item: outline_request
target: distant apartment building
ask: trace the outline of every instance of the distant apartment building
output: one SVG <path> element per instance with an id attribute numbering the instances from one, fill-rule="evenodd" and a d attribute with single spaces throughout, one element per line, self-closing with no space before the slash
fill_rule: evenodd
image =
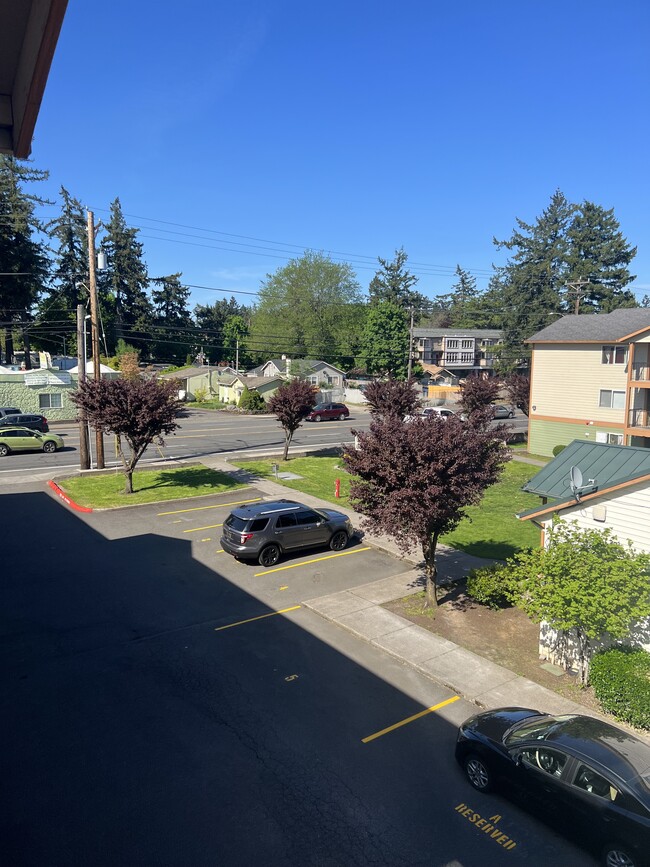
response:
<path id="1" fill-rule="evenodd" d="M 463 376 L 473 372 L 490 371 L 494 364 L 494 347 L 503 341 L 503 332 L 499 330 L 482 329 L 426 328 L 415 327 L 413 331 L 416 359 L 421 363 L 443 368 L 459 376 Z"/>

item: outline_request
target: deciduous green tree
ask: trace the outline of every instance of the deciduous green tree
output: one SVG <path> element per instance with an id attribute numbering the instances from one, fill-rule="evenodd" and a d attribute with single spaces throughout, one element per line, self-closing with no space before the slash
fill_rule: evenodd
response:
<path id="1" fill-rule="evenodd" d="M 322 253 L 306 252 L 302 257 L 295 259 L 268 276 L 260 288 L 258 304 L 252 316 L 248 350 L 273 358 L 286 354 L 293 358 L 308 357 L 343 365 L 354 354 L 351 349 L 360 330 L 361 300 L 359 284 L 350 265 L 333 261 Z"/>
<path id="2" fill-rule="evenodd" d="M 409 314 L 404 308 L 390 301 L 382 301 L 371 305 L 367 312 L 362 334 L 358 364 L 372 374 L 386 375 L 401 379 L 407 377 L 409 345 Z"/>
<path id="3" fill-rule="evenodd" d="M 518 583 L 517 602 L 536 622 L 545 621 L 559 633 L 557 651 L 566 668 L 575 660 L 583 684 L 588 683 L 592 642 L 608 635 L 614 639 L 625 638 L 632 626 L 650 614 L 650 554 L 635 552 L 630 543 L 621 543 L 608 528 L 602 530 L 580 529 L 576 521 L 568 522 L 556 518 L 552 527 L 547 530 L 547 546 L 517 555 L 507 563 L 512 579 Z"/>
<path id="4" fill-rule="evenodd" d="M 316 403 L 316 392 L 313 386 L 304 380 L 294 379 L 280 386 L 267 402 L 269 411 L 276 415 L 285 433 L 285 443 L 283 457 L 284 462 L 288 459 L 288 450 L 294 434 Z"/>

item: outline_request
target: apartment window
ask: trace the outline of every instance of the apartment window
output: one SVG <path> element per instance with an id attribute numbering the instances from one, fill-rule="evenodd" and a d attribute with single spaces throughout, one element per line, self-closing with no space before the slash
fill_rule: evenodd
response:
<path id="1" fill-rule="evenodd" d="M 445 357 L 445 364 L 454 364 L 458 363 L 459 357 L 459 352 L 448 352 Z"/>
<path id="2" fill-rule="evenodd" d="M 449 349 L 458 349 L 459 347 L 459 341 L 460 340 L 456 339 L 447 338 L 446 343 L 446 348 Z"/>
<path id="3" fill-rule="evenodd" d="M 461 354 L 461 364 L 473 364 L 474 360 L 474 354 L 470 352 L 470 353 L 465 352 Z"/>
<path id="4" fill-rule="evenodd" d="M 39 394 L 39 408 L 41 409 L 62 408 L 62 397 L 60 393 L 55 393 L 51 394 Z"/>
<path id="5" fill-rule="evenodd" d="M 473 349 L 473 343 L 474 343 L 473 339 L 463 339 L 461 343 L 461 348 L 466 350 L 470 350 Z"/>
<path id="6" fill-rule="evenodd" d="M 616 390 L 600 390 L 599 406 L 601 407 L 617 409 L 625 409 L 625 392 Z"/>
<path id="7" fill-rule="evenodd" d="M 623 346 L 603 346 L 602 351 L 602 364 L 625 364 L 627 359 L 627 347 Z"/>
<path id="8" fill-rule="evenodd" d="M 607 433 L 607 444 L 611 444 L 622 445 L 623 443 L 623 434 L 617 433 Z"/>

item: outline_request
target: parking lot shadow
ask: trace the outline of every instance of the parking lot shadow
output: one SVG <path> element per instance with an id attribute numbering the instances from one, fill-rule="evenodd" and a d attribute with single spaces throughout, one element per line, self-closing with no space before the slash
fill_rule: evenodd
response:
<path id="1" fill-rule="evenodd" d="M 73 867 L 247 865 L 459 865 L 470 867 L 500 862 L 504 854 L 494 839 L 479 833 L 455 808 L 466 801 L 485 818 L 500 813 L 498 827 L 526 853 L 527 864 L 590 863 L 553 836 L 545 837 L 508 802 L 472 791 L 452 759 L 456 724 L 469 711 L 460 700 L 383 735 L 382 730 L 455 696 L 426 678 L 406 677 L 400 664 L 296 604 L 277 612 L 220 573 L 193 558 L 191 541 L 158 534 L 122 534 L 110 514 L 80 517 L 46 494 L 4 494 L 3 578 L 0 587 L 3 753 L 0 822 L 0 861 L 12 867 Z"/>

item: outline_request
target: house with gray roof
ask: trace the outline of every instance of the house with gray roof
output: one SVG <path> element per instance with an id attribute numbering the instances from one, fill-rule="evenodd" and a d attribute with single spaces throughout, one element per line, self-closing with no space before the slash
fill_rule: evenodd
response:
<path id="1" fill-rule="evenodd" d="M 292 359 L 284 356 L 280 359 L 271 359 L 248 373 L 252 376 L 284 376 L 288 378 L 299 378 L 309 382 L 317 387 L 327 389 L 340 388 L 344 387 L 345 372 L 331 364 L 322 360 L 306 359 Z"/>
<path id="2" fill-rule="evenodd" d="M 644 448 L 650 446 L 650 308 L 618 309 L 608 314 L 567 315 L 556 320 L 526 340 L 532 346 L 530 408 L 528 438 L 529 450 L 536 454 L 551 455 L 555 446 L 567 444 L 575 439 L 602 444 L 629 445 Z"/>

